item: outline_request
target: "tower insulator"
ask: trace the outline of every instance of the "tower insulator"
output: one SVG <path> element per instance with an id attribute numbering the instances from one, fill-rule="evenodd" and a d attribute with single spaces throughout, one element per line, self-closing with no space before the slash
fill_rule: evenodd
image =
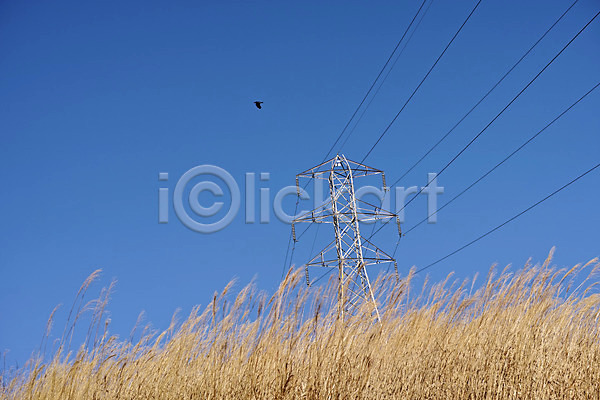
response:
<path id="1" fill-rule="evenodd" d="M 309 274 L 308 267 L 309 266 L 305 265 L 305 273 L 307 286 L 310 286 Z"/>

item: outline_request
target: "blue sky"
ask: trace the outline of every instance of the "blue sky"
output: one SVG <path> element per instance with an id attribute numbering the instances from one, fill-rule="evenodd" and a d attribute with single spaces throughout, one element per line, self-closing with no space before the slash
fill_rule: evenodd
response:
<path id="1" fill-rule="evenodd" d="M 0 351 L 8 350 L 7 364 L 23 363 L 41 340 L 47 317 L 57 304 L 65 304 L 57 319 L 57 336 L 81 281 L 99 267 L 105 272 L 93 292 L 115 277 L 117 285 L 110 304 L 112 332 L 126 338 L 142 309 L 155 328 L 166 328 L 174 311 L 209 302 L 213 293 L 236 276 L 242 286 L 254 277 L 260 289 L 273 291 L 280 279 L 290 228 L 271 215 L 271 224 L 245 224 L 243 208 L 227 228 L 207 236 L 183 227 L 170 207 L 168 224 L 158 224 L 158 189 L 168 188 L 171 194 L 179 176 L 194 166 L 211 163 L 227 170 L 243 189 L 245 172 L 270 172 L 269 181 L 255 183 L 274 192 L 295 182 L 296 174 L 319 163 L 348 120 L 418 8 L 420 2 L 178 2 L 3 2 L 0 6 L 0 132 L 0 180 L 2 184 L 0 238 Z M 385 171 L 389 183 L 394 181 L 443 134 L 503 75 L 572 2 L 484 0 L 439 64 L 365 163 Z M 466 195 L 439 214 L 437 224 L 424 224 L 402 240 L 397 255 L 400 272 L 430 263 L 505 220 L 599 162 L 600 94 L 595 91 L 531 144 Z M 434 282 L 454 270 L 458 279 L 486 272 L 492 264 L 522 266 L 528 258 L 542 261 L 552 246 L 557 246 L 556 265 L 569 266 L 600 255 L 598 244 L 600 177 L 597 171 L 486 239 L 427 271 Z M 600 23 L 597 19 L 438 181 L 446 190 L 438 199 L 443 204 L 538 130 L 598 82 Z M 359 162 L 405 101 L 476 2 L 434 2 L 382 88 L 342 151 L 349 158 Z M 425 185 L 428 172 L 438 172 L 560 49 L 599 10 L 596 1 L 581 0 L 549 35 L 448 139 L 398 185 Z M 421 195 L 407 210 L 407 227 L 426 216 L 426 197 Z M 309 257 L 315 227 L 299 244 L 293 263 L 300 264 Z M 373 241 L 385 250 L 392 251 L 397 237 L 391 227 L 382 230 Z M 331 226 L 320 228 L 314 247 L 321 248 L 332 238 Z M 205 192 L 199 200 L 208 207 L 214 199 Z M 168 182 L 158 182 L 159 172 L 169 172 Z M 294 199 L 289 197 L 283 205 L 292 213 Z M 265 101 L 261 111 L 251 103 L 256 100 Z"/>

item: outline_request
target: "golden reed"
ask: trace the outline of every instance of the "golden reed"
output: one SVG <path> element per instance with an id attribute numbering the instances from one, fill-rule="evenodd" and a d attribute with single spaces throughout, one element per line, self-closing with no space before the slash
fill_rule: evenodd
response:
<path id="1" fill-rule="evenodd" d="M 204 309 L 197 308 L 182 322 L 173 321 L 168 330 L 157 335 L 147 329 L 126 341 L 110 335 L 105 310 L 110 289 L 104 290 L 98 299 L 84 304 L 83 296 L 99 272 L 92 274 L 79 291 L 57 350 L 50 358 L 35 357 L 23 368 L 4 375 L 0 399 L 416 399 L 461 399 L 474 398 L 545 399 L 600 398 L 600 295 L 596 293 L 594 277 L 600 267 L 596 259 L 567 271 L 550 268 L 551 254 L 543 265 L 527 265 L 515 274 L 506 269 L 496 274 L 494 267 L 483 282 L 452 282 L 451 275 L 443 282 L 433 285 L 426 283 L 421 290 L 411 290 L 412 271 L 407 277 L 382 276 L 375 282 L 383 321 L 376 323 L 369 309 L 358 310 L 343 322 L 336 318 L 334 280 L 322 288 L 306 289 L 299 271 L 290 273 L 271 297 L 257 291 L 252 284 L 231 296 L 231 283 Z M 78 351 L 70 351 L 75 323 L 86 310 L 91 310 L 92 323 Z"/>

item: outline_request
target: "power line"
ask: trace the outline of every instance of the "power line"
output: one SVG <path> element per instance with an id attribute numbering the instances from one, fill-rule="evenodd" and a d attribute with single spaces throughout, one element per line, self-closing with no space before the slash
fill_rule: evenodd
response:
<path id="1" fill-rule="evenodd" d="M 448 132 L 444 135 L 418 160 L 401 176 L 391 185 L 391 187 L 395 186 L 400 181 L 418 165 L 462 123 L 495 89 L 523 60 L 547 35 L 563 18 L 575 5 L 580 0 L 575 0 L 547 30 L 543 34 L 520 58 L 487 92 L 482 98 L 478 100 L 474 106 L 464 115 L 459 120 Z M 371 238 L 375 233 L 375 225 L 371 233 Z"/>
<path id="2" fill-rule="evenodd" d="M 419 8 L 398 42 L 382 68 L 381 69 L 365 95 L 358 106 L 345 126 L 338 136 L 336 140 L 326 154 L 322 162 L 326 161 L 331 152 L 335 147 L 356 115 L 362 106 L 389 63 L 414 22 L 427 0 L 423 0 Z"/>
<path id="3" fill-rule="evenodd" d="M 564 51 L 600 14 L 600 11 L 595 14 L 593 18 L 587 22 L 585 26 L 579 30 L 577 34 L 571 38 L 567 44 L 545 65 L 543 69 L 536 74 L 532 80 L 522 89 L 517 94 L 476 136 L 472 138 L 470 142 L 461 149 L 436 175 L 433 179 L 438 177 L 483 134 L 516 100 L 531 85 Z M 398 212 L 402 211 L 409 205 L 431 184 L 433 180 L 431 180 L 416 193 Z M 373 232 L 369 238 L 369 240 L 386 226 L 383 224 L 380 228 Z M 398 180 L 391 185 L 394 186 L 398 181 Z"/>
<path id="4" fill-rule="evenodd" d="M 487 91 L 483 97 L 481 97 L 469 111 L 456 122 L 454 126 L 444 135 L 418 160 L 401 176 L 396 181 L 392 186 L 396 184 L 408 174 L 418 165 L 439 145 L 475 110 L 496 88 L 529 54 L 547 35 L 563 18 L 575 5 L 580 0 L 575 0 L 562 14 L 543 34 L 520 58 L 513 66 L 509 68 L 505 74 Z"/>
<path id="5" fill-rule="evenodd" d="M 310 285 L 311 286 L 317 283 L 318 282 L 333 271 L 333 269 L 329 269 L 328 271 L 323 274 L 318 278 L 311 282 Z"/>
<path id="6" fill-rule="evenodd" d="M 374 94 L 369 101 L 356 122 L 340 146 L 340 150 L 344 147 L 347 142 L 362 119 L 368 109 L 379 92 L 385 82 L 401 56 L 423 20 L 432 4 L 433 4 L 433 0 L 432 0 L 422 14 L 414 29 L 408 38 L 405 42 L 402 48 L 396 57 L 394 61 L 379 85 Z"/>
<path id="7" fill-rule="evenodd" d="M 459 252 L 477 242 L 516 219 L 542 203 L 555 195 L 577 181 L 593 171 L 599 167 L 600 167 L 600 163 L 599 163 L 561 187 L 537 202 L 532 205 L 501 224 L 492 229 L 466 244 L 443 257 L 416 271 L 417 274 L 433 266 Z"/>
<path id="8" fill-rule="evenodd" d="M 544 202 L 595 170 L 600 167 L 600 162 L 594 166 L 556 190 L 527 208 L 497 226 L 457 249 L 433 262 L 424 267 L 417 270 L 415 274 L 422 272 L 427 269 L 432 267 L 441 262 L 463 250 L 496 231 L 523 215 Z M 311 284 L 315 284 L 332 271 L 328 271 L 312 282 Z"/>
<path id="9" fill-rule="evenodd" d="M 292 232 L 290 229 L 290 234 L 289 236 L 287 248 L 285 257 L 282 269 L 282 275 L 281 277 L 283 280 L 283 276 L 285 275 L 285 268 L 287 264 L 287 261 L 291 245 L 292 237 Z"/>
<path id="10" fill-rule="evenodd" d="M 390 55 L 378 74 L 376 78 L 371 85 L 369 89 L 345 126 L 338 136 L 333 144 L 326 154 L 322 162 L 326 161 L 331 152 L 335 147 L 362 106 L 374 87 L 391 60 L 421 11 L 427 0 L 423 0 L 419 8 Z M 283 278 L 288 260 L 288 256 L 290 252 L 291 243 L 294 235 L 290 229 L 290 233 L 285 257 L 282 270 L 282 278 Z M 295 247 L 295 241 L 292 250 L 292 255 L 290 258 L 290 265 L 291 263 Z M 296 214 L 298 206 L 298 200 L 296 203 L 296 210 L 294 214 Z M 387 74 L 383 80 L 387 79 Z M 308 183 L 304 187 L 304 189 L 307 187 Z M 374 98 L 377 93 L 375 93 Z M 379 88 L 381 88 L 380 84 Z"/>
<path id="11" fill-rule="evenodd" d="M 526 91 L 537 79 L 566 49 L 600 14 L 600 10 L 576 35 L 572 37 L 566 45 L 545 65 L 543 69 L 539 71 L 529 83 L 522 89 L 513 98 L 495 117 L 456 154 L 436 175 L 435 179 L 440 175 L 474 143 L 498 118 Z M 416 193 L 398 212 L 403 210 L 423 192 L 423 190 L 431 184 L 433 180 L 431 180 Z"/>
<path id="12" fill-rule="evenodd" d="M 458 35 L 474 13 L 477 9 L 483 0 L 479 0 L 475 5 L 467 17 L 463 22 L 454 35 L 450 40 L 444 49 L 427 72 L 421 81 L 406 101 L 398 113 L 394 117 L 392 120 L 384 130 L 375 143 L 363 158 L 360 163 L 363 164 L 364 162 L 371 153 L 375 147 L 387 132 L 394 123 L 398 117 L 404 110 L 408 104 L 410 102 L 421 86 L 429 76 L 435 67 L 450 47 Z M 328 271 L 322 275 L 310 284 L 315 284 L 326 276 L 326 275 L 332 271 Z M 372 233 L 368 240 L 369 240 L 386 225 L 382 225 L 376 232 Z M 343 147 L 346 143 L 348 138 L 347 137 L 342 146 Z M 424 3 L 420 5 L 422 9 Z M 340 138 L 338 136 L 338 140 L 336 140 L 336 144 Z M 398 247 L 396 245 L 396 250 Z M 372 227 L 375 229 L 375 226 Z M 416 14 L 415 17 L 416 19 Z M 414 17 L 413 20 L 414 22 Z M 410 29 L 410 24 L 409 27 Z M 364 98 L 363 101 L 364 103 Z"/>
<path id="13" fill-rule="evenodd" d="M 483 133 L 508 108 L 564 51 L 600 14 L 599 11 L 544 67 L 485 127 L 436 175 L 438 176 L 445 170 Z M 475 243 L 534 208 L 551 197 L 563 190 L 600 166 L 600 163 L 579 176 L 528 208 L 501 224 L 458 249 L 428 265 L 417 271 L 417 273 L 431 267 Z M 361 163 L 365 160 L 387 131 L 399 114 L 399 112 L 384 132 L 362 160 Z M 411 202 L 425 189 L 423 187 L 400 211 L 404 209 Z M 316 283 L 332 271 L 329 271 L 324 274 L 312 282 L 312 285 Z M 550 125 L 581 100 L 580 99 L 547 126 Z M 369 239 L 370 239 L 386 225 L 382 225 L 379 229 L 372 234 Z M 586 96 L 599 85 L 597 85 L 591 90 L 582 97 Z M 473 13 L 481 1 L 475 7 L 469 16 Z M 400 111 L 401 112 L 406 105 L 406 103 Z M 426 187 L 432 182 L 428 182 Z M 507 158 L 511 158 L 512 154 Z M 547 128 L 546 126 L 542 131 Z"/>
<path id="14" fill-rule="evenodd" d="M 582 100 L 598 87 L 600 83 L 597 83 L 596 85 L 573 103 L 550 122 L 502 160 L 480 177 L 434 212 L 413 226 L 403 234 L 406 235 L 425 222 L 432 216 L 438 213 L 443 209 L 465 193 L 489 175 L 532 141 L 569 111 Z"/>
<path id="15" fill-rule="evenodd" d="M 302 236 L 309 230 L 312 225 L 313 224 L 309 224 L 306 229 L 302 232 L 300 234 L 297 238 L 297 241 L 299 241 Z"/>
<path id="16" fill-rule="evenodd" d="M 404 104 L 400 110 L 395 116 L 385 129 L 371 148 L 363 158 L 360 163 L 363 164 L 366 159 L 377 145 L 393 124 L 398 117 L 408 104 L 440 60 L 471 17 L 480 4 L 482 0 L 479 0 L 465 20 L 441 53 L 436 60 L 429 70 Z"/>

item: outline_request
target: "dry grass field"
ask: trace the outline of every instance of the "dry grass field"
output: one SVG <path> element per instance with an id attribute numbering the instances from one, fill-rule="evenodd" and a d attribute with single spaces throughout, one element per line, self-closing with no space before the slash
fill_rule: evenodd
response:
<path id="1" fill-rule="evenodd" d="M 96 274 L 92 275 L 82 287 L 57 351 L 50 359 L 34 359 L 24 368 L 5 376 L 0 399 L 380 399 L 391 398 L 424 399 L 510 398 L 515 399 L 600 398 L 600 297 L 594 286 L 595 274 L 600 268 L 596 259 L 567 271 L 552 269 L 549 257 L 543 265 L 528 265 L 516 272 L 491 270 L 487 278 L 478 282 L 453 282 L 451 275 L 444 282 L 411 289 L 411 274 L 398 280 L 395 276 L 382 277 L 376 283 L 380 297 L 382 321 L 377 324 L 368 308 L 343 321 L 338 320 L 332 302 L 335 298 L 335 283 L 319 289 L 306 289 L 300 273 L 290 273 L 272 298 L 260 293 L 251 284 L 232 296 L 230 285 L 214 297 L 206 309 L 196 309 L 180 323 L 175 317 L 170 329 L 158 335 L 142 330 L 135 341 L 120 339 L 108 335 L 103 315 L 108 296 L 108 289 L 93 303 L 83 304 L 82 297 Z M 69 355 L 70 339 L 77 316 L 91 307 L 93 318 L 86 343 Z"/>

